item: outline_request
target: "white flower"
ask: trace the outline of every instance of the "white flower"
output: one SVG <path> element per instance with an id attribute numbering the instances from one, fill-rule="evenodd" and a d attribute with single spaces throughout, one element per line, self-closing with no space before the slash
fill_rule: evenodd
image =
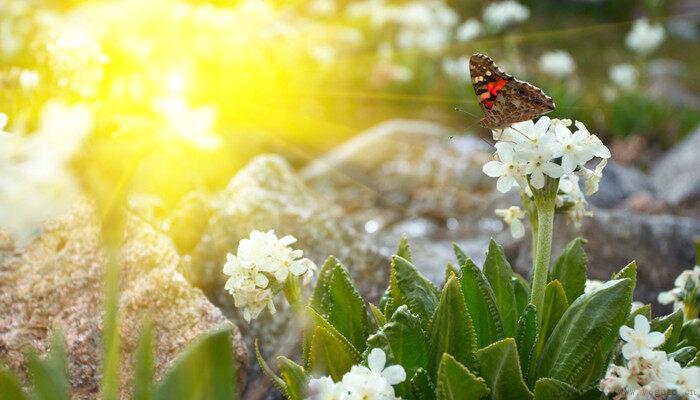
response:
<path id="1" fill-rule="evenodd" d="M 592 170 L 582 167 L 579 173 L 583 176 L 585 180 L 584 187 L 584 191 L 586 195 L 591 195 L 595 193 L 599 190 L 599 185 L 603 174 L 603 170 L 607 164 L 607 159 L 602 159 L 596 167 Z"/>
<path id="2" fill-rule="evenodd" d="M 442 67 L 443 71 L 448 77 L 462 81 L 466 81 L 470 79 L 469 71 L 468 67 L 469 63 L 468 57 L 464 56 L 459 58 L 445 58 L 442 63 Z"/>
<path id="3" fill-rule="evenodd" d="M 674 309 L 682 308 L 685 301 L 694 302 L 693 293 L 696 293 L 697 288 L 700 288 L 700 266 L 695 266 L 694 269 L 681 272 L 674 282 L 674 288 L 668 291 L 659 293 L 658 300 L 661 304 L 669 304 L 674 303 Z"/>
<path id="4" fill-rule="evenodd" d="M 637 69 L 633 65 L 629 64 L 617 64 L 610 67 L 608 74 L 611 81 L 615 84 L 621 88 L 625 90 L 630 90 L 634 89 L 637 85 L 638 75 L 639 75 Z"/>
<path id="5" fill-rule="evenodd" d="M 507 209 L 496 209 L 495 214 L 503 219 L 510 227 L 511 233 L 513 237 L 517 239 L 523 237 L 525 232 L 523 224 L 521 220 L 525 217 L 525 213 L 520 207 L 512 206 Z"/>
<path id="6" fill-rule="evenodd" d="M 520 167 L 515 159 L 515 153 L 512 146 L 508 143 L 502 142 L 496 143 L 497 153 L 499 160 L 490 161 L 485 164 L 482 169 L 485 174 L 491 177 L 498 177 L 497 184 L 497 188 L 500 192 L 505 193 L 509 191 L 517 180 L 522 176 L 522 168 Z"/>
<path id="7" fill-rule="evenodd" d="M 576 65 L 570 54 L 565 51 L 560 50 L 544 53 L 540 58 L 539 63 L 539 67 L 541 71 L 556 78 L 563 78 L 571 75 L 576 70 Z"/>
<path id="8" fill-rule="evenodd" d="M 493 28 L 494 30 L 499 31 L 507 27 L 516 23 L 522 22 L 528 19 L 531 11 L 525 6 L 513 0 L 508 0 L 504 1 L 491 3 L 486 6 L 483 12 L 483 19 L 485 23 Z"/>
<path id="9" fill-rule="evenodd" d="M 270 283 L 270 279 L 274 279 L 276 285 L 283 285 L 290 273 L 295 276 L 302 276 L 316 268 L 313 262 L 303 257 L 303 252 L 288 247 L 297 240 L 292 236 L 286 236 L 279 239 L 272 230 L 265 232 L 253 230 L 249 238 L 240 240 L 236 255 L 228 254 L 223 270 L 224 274 L 230 276 L 225 285 L 225 289 L 234 297 L 236 307 L 243 309 L 244 317 L 248 322 L 252 318 L 256 318 L 266 306 L 274 313 L 275 309 L 272 299 L 274 295 Z"/>
<path id="10" fill-rule="evenodd" d="M 402 366 L 398 365 L 389 366 L 385 368 L 386 358 L 384 351 L 378 348 L 373 348 L 368 356 L 368 367 L 357 365 L 353 366 L 350 371 L 343 376 L 342 382 L 345 388 L 349 391 L 349 395 L 348 399 L 366 400 L 395 399 L 393 386 L 402 382 L 406 379 L 406 373 Z"/>
<path id="11" fill-rule="evenodd" d="M 456 30 L 455 36 L 458 42 L 468 42 L 477 37 L 481 34 L 482 29 L 481 24 L 478 20 L 471 18 L 462 23 Z"/>
<path id="12" fill-rule="evenodd" d="M 689 399 L 696 399 L 700 398 L 700 367 L 694 366 L 683 368 L 679 373 L 674 387 L 679 395 L 683 396 L 684 395 L 693 396 Z"/>
<path id="13" fill-rule="evenodd" d="M 624 367 L 615 365 L 610 365 L 606 373 L 605 377 L 600 384 L 600 388 L 606 396 L 607 395 L 621 393 L 632 392 L 640 388 L 640 386 L 637 381 L 637 377 Z"/>
<path id="14" fill-rule="evenodd" d="M 325 376 L 320 378 L 313 378 L 309 380 L 308 387 L 308 395 L 304 400 L 344 400 L 348 398 L 348 393 L 347 391 L 341 382 L 336 383 L 329 377 Z"/>
<path id="15" fill-rule="evenodd" d="M 545 174 L 553 178 L 560 178 L 564 173 L 564 172 L 561 166 L 551 161 L 551 153 L 547 152 L 543 152 L 541 153 L 537 153 L 529 159 L 525 169 L 526 174 L 530 176 L 530 185 L 536 189 L 540 189 L 544 187 L 545 181 Z"/>
<path id="16" fill-rule="evenodd" d="M 663 26 L 660 24 L 651 25 L 646 18 L 636 20 L 633 24 L 632 29 L 625 38 L 626 45 L 632 50 L 645 55 L 650 53 L 658 47 L 665 39 L 665 32 Z"/>
<path id="17" fill-rule="evenodd" d="M 659 332 L 650 332 L 650 327 L 649 322 L 645 316 L 641 315 L 636 315 L 634 322 L 634 329 L 627 326 L 620 327 L 619 332 L 621 338 L 626 342 L 622 348 L 622 354 L 628 360 L 636 356 L 640 356 L 645 358 L 649 358 L 653 357 L 653 349 L 663 344 L 665 339 L 663 333 Z"/>

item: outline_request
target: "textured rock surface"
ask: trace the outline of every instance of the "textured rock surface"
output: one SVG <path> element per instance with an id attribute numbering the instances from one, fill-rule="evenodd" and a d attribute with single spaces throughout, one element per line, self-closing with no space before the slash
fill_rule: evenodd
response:
<path id="1" fill-rule="evenodd" d="M 603 177 L 600 183 L 599 191 L 593 195 L 588 197 L 589 203 L 600 208 L 613 208 L 625 206 L 625 201 L 635 196 L 646 195 L 653 198 L 656 193 L 655 186 L 649 177 L 636 168 L 621 165 L 613 161 L 609 161 L 604 171 Z M 591 169 L 595 166 L 591 164 Z"/>
<path id="2" fill-rule="evenodd" d="M 74 399 L 97 399 L 100 378 L 102 313 L 102 276 L 105 260 L 93 211 L 88 205 L 81 204 L 71 213 L 48 224 L 43 233 L 24 248 L 15 248 L 10 238 L 5 234 L 0 247 L 0 307 L 3 311 L 0 321 L 0 360 L 25 377 L 23 350 L 29 346 L 36 348 L 42 353 L 46 352 L 52 335 L 58 329 L 65 334 L 69 363 L 69 375 Z M 192 287 L 176 270 L 179 258 L 167 239 L 136 218 L 130 218 L 122 254 L 122 287 L 120 307 L 123 361 L 121 365 L 122 397 L 127 398 L 127 389 L 131 376 L 131 356 L 135 349 L 144 317 L 149 316 L 153 322 L 156 335 L 156 376 L 160 376 L 171 363 L 181 349 L 206 330 L 226 326 L 232 327 L 235 346 L 232 350 L 242 366 L 240 370 L 242 379 L 247 360 L 246 351 L 238 331 L 206 298 L 200 290 Z"/>
<path id="3" fill-rule="evenodd" d="M 683 141 L 671 150 L 660 160 L 655 165 L 652 172 L 652 179 L 657 188 L 660 197 L 672 205 L 677 212 L 696 217 L 700 217 L 700 158 L 697 151 L 700 147 L 700 127 Z"/>

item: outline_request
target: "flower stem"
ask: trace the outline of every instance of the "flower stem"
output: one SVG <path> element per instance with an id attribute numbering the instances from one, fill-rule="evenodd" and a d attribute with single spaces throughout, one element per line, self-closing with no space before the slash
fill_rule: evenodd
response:
<path id="1" fill-rule="evenodd" d="M 549 270 L 553 232 L 553 226 L 555 207 L 555 203 L 558 186 L 558 180 L 548 178 L 544 188 L 537 190 L 533 190 L 535 203 L 537 211 L 537 227 L 532 231 L 536 233 L 536 237 L 533 237 L 534 244 L 533 245 L 534 252 L 533 263 L 531 295 L 530 301 L 536 308 L 539 322 L 543 312 L 545 288 Z"/>

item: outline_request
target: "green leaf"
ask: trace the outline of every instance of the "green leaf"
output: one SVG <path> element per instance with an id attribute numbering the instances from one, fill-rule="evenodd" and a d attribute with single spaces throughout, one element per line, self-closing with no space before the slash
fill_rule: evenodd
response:
<path id="1" fill-rule="evenodd" d="M 636 315 L 642 315 L 646 317 L 650 321 L 652 320 L 651 315 L 651 304 L 645 304 L 630 313 L 626 320 L 624 325 L 631 327 L 633 327 Z"/>
<path id="2" fill-rule="evenodd" d="M 514 272 L 511 281 L 513 288 L 517 306 L 517 315 L 522 315 L 525 308 L 529 303 L 530 291 L 530 287 L 527 281 L 521 275 Z"/>
<path id="3" fill-rule="evenodd" d="M 154 357 L 152 324 L 148 321 L 144 326 L 140 336 L 137 348 L 135 353 L 134 370 L 134 385 L 132 397 L 133 400 L 149 400 L 153 398 Z"/>
<path id="4" fill-rule="evenodd" d="M 418 369 L 415 374 L 410 381 L 414 397 L 419 400 L 432 400 L 436 399 L 436 391 L 434 386 L 426 370 L 422 369 Z"/>
<path id="5" fill-rule="evenodd" d="M 686 346 L 692 346 L 700 349 L 700 319 L 696 318 L 691 320 L 684 323 L 681 332 L 681 338 Z"/>
<path id="6" fill-rule="evenodd" d="M 530 376 L 531 381 L 541 377 L 550 377 L 567 383 L 572 384 L 580 372 L 587 367 L 582 363 L 592 358 L 600 345 L 604 355 L 609 353 L 609 348 L 602 347 L 613 337 L 617 337 L 619 328 L 625 320 L 629 312 L 632 292 L 632 281 L 626 278 L 608 282 L 603 287 L 580 296 L 574 301 L 561 318 L 543 348 L 541 357 L 537 362 L 534 374 Z"/>
<path id="7" fill-rule="evenodd" d="M 677 362 L 683 366 L 685 366 L 694 359 L 698 352 L 697 348 L 692 346 L 688 346 L 677 350 L 672 353 L 668 354 L 669 359 L 673 359 Z"/>
<path id="8" fill-rule="evenodd" d="M 155 400 L 200 399 L 238 399 L 238 390 L 236 386 L 236 362 L 233 355 L 230 328 L 210 332 L 203 335 L 185 349 L 166 372 L 156 388 L 155 395 Z"/>
<path id="9" fill-rule="evenodd" d="M 462 266 L 462 271 L 460 281 L 462 291 L 469 314 L 471 316 L 477 336 L 477 343 L 479 349 L 505 337 L 502 322 L 495 300 L 493 290 L 483 274 L 469 258 Z"/>
<path id="10" fill-rule="evenodd" d="M 311 341 L 316 331 L 316 327 L 321 327 L 330 334 L 334 336 L 339 342 L 343 344 L 343 347 L 353 354 L 355 358 L 361 359 L 361 353 L 339 332 L 330 323 L 314 310 L 310 307 L 307 307 L 306 310 L 308 315 L 311 317 L 307 324 L 307 331 L 313 332 L 309 336 L 308 346 L 309 344 L 309 358 L 310 354 Z M 310 364 L 306 363 L 304 368 L 308 370 L 311 369 Z"/>
<path id="11" fill-rule="evenodd" d="M 328 309 L 321 311 L 317 310 L 322 315 L 347 339 L 353 344 L 358 351 L 362 352 L 365 348 L 367 338 L 372 330 L 371 322 L 369 318 L 369 312 L 363 300 L 351 279 L 346 269 L 340 263 L 334 266 L 329 285 L 330 295 L 328 299 Z"/>
<path id="12" fill-rule="evenodd" d="M 613 275 L 611 279 L 616 280 L 626 278 L 630 279 L 632 283 L 632 291 L 633 293 L 636 286 L 637 274 L 637 268 L 636 261 L 632 261 L 621 270 Z"/>
<path id="13" fill-rule="evenodd" d="M 487 347 L 478 351 L 476 357 L 481 375 L 486 381 L 491 391 L 491 399 L 497 400 L 504 399 L 531 399 L 533 396 L 523 380 L 515 340 L 512 338 L 506 338 Z"/>
<path id="14" fill-rule="evenodd" d="M 531 360 L 533 353 L 534 346 L 537 340 L 538 336 L 537 315 L 535 306 L 533 304 L 529 304 L 523 312 L 519 320 L 516 341 L 520 363 L 525 378 L 527 381 L 530 368 Z"/>
<path id="15" fill-rule="evenodd" d="M 278 366 L 283 379 L 286 385 L 284 393 L 288 400 L 304 400 L 306 389 L 309 377 L 301 366 L 295 363 L 291 360 L 282 356 L 277 357 L 278 362 Z"/>
<path id="16" fill-rule="evenodd" d="M 34 397 L 40 399 L 69 400 L 69 388 L 68 379 L 66 373 L 66 363 L 63 336 L 59 333 L 55 333 L 52 339 L 51 348 L 45 359 L 41 359 L 35 352 L 28 353 L 28 368 L 32 376 Z"/>
<path id="17" fill-rule="evenodd" d="M 395 312 L 388 323 L 382 327 L 379 331 L 368 339 L 368 348 L 373 348 L 378 347 L 383 349 L 387 355 L 389 361 L 393 364 L 398 364 L 404 367 L 407 376 L 413 376 L 419 368 L 423 368 L 427 365 L 428 359 L 428 350 L 427 341 L 421 328 L 419 319 L 409 311 L 406 305 L 402 305 Z"/>
<path id="18" fill-rule="evenodd" d="M 458 262 L 458 266 L 463 266 L 469 259 L 469 258 L 459 246 L 455 243 L 453 243 L 453 249 Z"/>
<path id="19" fill-rule="evenodd" d="M 684 320 L 683 309 L 679 309 L 668 315 L 651 320 L 650 325 L 651 331 L 666 332 L 670 326 L 672 329 L 669 334 L 664 343 L 660 346 L 659 350 L 665 351 L 669 353 L 675 350 L 677 344 L 680 338 Z"/>
<path id="20" fill-rule="evenodd" d="M 449 354 L 444 353 L 440 365 L 438 375 L 438 384 L 437 388 L 438 394 L 438 399 L 443 400 L 479 399 L 489 394 L 490 390 L 486 385 L 483 379 L 476 376 Z"/>
<path id="21" fill-rule="evenodd" d="M 374 318 L 376 325 L 378 329 L 382 327 L 387 321 L 386 322 L 386 317 L 378 307 L 371 303 L 369 303 L 369 307 L 372 314 Z"/>
<path id="22" fill-rule="evenodd" d="M 566 383 L 550 378 L 542 378 L 536 382 L 534 390 L 534 399 L 537 400 L 566 399 L 576 399 L 580 396 L 580 392 L 574 387 Z"/>
<path id="23" fill-rule="evenodd" d="M 483 269 L 484 273 L 492 288 L 495 296 L 495 300 L 502 319 L 505 336 L 511 337 L 515 336 L 518 315 L 516 310 L 518 309 L 513 288 L 511 281 L 513 274 L 512 269 L 505 256 L 501 247 L 491 240 Z"/>
<path id="24" fill-rule="evenodd" d="M 329 307 L 330 309 L 330 297 L 331 293 L 330 286 L 330 282 L 334 272 L 335 266 L 340 263 L 332 256 L 327 258 L 320 270 L 317 281 L 310 300 L 309 305 L 323 315 Z"/>
<path id="25" fill-rule="evenodd" d="M 391 303 L 395 310 L 401 305 L 406 304 L 414 315 L 418 316 L 421 322 L 421 326 L 426 329 L 439 302 L 439 291 L 430 281 L 417 271 L 417 270 L 410 262 L 403 258 L 398 256 L 393 256 L 392 261 L 390 281 L 391 285 Z"/>
<path id="26" fill-rule="evenodd" d="M 581 238 L 577 238 L 568 243 L 552 267 L 549 276 L 549 280 L 559 280 L 563 287 L 569 302 L 573 302 L 577 298 L 584 293 L 584 289 L 586 280 L 587 257 L 582 245 L 587 242 Z"/>
<path id="27" fill-rule="evenodd" d="M 22 390 L 20 385 L 18 381 L 14 375 L 10 371 L 0 367 L 0 394 L 6 397 L 2 398 L 17 400 L 28 400 L 28 398 Z"/>
<path id="28" fill-rule="evenodd" d="M 317 326 L 311 341 L 310 354 L 310 370 L 315 373 L 319 373 L 323 375 L 330 375 L 335 382 L 341 380 L 343 375 L 350 370 L 352 366 L 359 363 L 362 359 L 361 355 L 357 353 L 350 348 L 341 340 L 321 326 Z"/>
<path id="29" fill-rule="evenodd" d="M 448 282 L 446 281 L 452 276 L 459 278 L 461 275 L 460 271 L 450 263 L 448 263 L 446 268 L 445 271 L 445 277 L 444 282 Z"/>
<path id="30" fill-rule="evenodd" d="M 438 308 L 430 325 L 429 334 L 429 348 L 428 369 L 431 377 L 436 378 L 443 353 L 451 354 L 458 361 L 468 367 L 474 366 L 474 354 L 476 346 L 476 335 L 471 318 L 467 310 L 463 294 L 457 279 L 452 277 L 446 284 L 442 294 Z"/>
<path id="31" fill-rule="evenodd" d="M 254 343 L 254 347 L 255 355 L 257 361 L 262 371 L 272 382 L 278 390 L 282 393 L 286 393 L 286 383 L 279 377 L 275 373 L 269 366 L 262 355 L 259 348 L 257 338 Z"/>
<path id="32" fill-rule="evenodd" d="M 398 249 L 396 255 L 406 260 L 411 263 L 413 262 L 412 256 L 408 242 L 407 236 L 403 235 L 402 234 L 399 244 Z"/>
<path id="33" fill-rule="evenodd" d="M 546 285 L 545 290 L 544 308 L 538 330 L 538 338 L 532 356 L 533 360 L 538 360 L 547 341 L 558 322 L 568 307 L 567 297 L 563 287 L 558 280 L 553 280 Z"/>

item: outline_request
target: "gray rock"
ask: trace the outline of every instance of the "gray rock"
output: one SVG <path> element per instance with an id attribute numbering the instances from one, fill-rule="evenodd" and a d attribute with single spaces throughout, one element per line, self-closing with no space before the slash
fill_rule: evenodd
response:
<path id="1" fill-rule="evenodd" d="M 582 227 L 578 232 L 570 225 L 566 225 L 562 218 L 557 218 L 552 254 L 554 260 L 567 242 L 578 236 L 585 238 L 587 242 L 585 249 L 589 257 L 588 274 L 590 279 L 604 280 L 633 260 L 638 262 L 638 279 L 634 299 L 648 303 L 653 303 L 658 310 L 660 306 L 656 302 L 657 293 L 672 288 L 674 280 L 680 272 L 694 265 L 695 253 L 693 238 L 700 234 L 700 221 L 695 219 L 668 215 L 650 215 L 635 213 L 625 210 L 608 210 L 596 209 L 593 217 L 584 219 Z M 518 256 L 514 259 L 516 269 L 525 274 L 531 267 L 531 247 L 529 239 L 519 244 L 517 250 L 509 249 Z"/>
<path id="2" fill-rule="evenodd" d="M 4 310 L 0 322 L 0 360 L 26 379 L 24 350 L 30 346 L 42 353 L 47 351 L 53 333 L 59 328 L 65 337 L 69 363 L 68 372 L 73 399 L 98 399 L 102 352 L 101 346 L 103 277 L 106 259 L 94 210 L 86 204 L 79 204 L 71 213 L 46 224 L 42 234 L 24 247 L 16 248 L 7 234 L 2 235 L 0 250 L 0 309 Z M 239 364 L 240 386 L 244 383 L 247 361 L 246 349 L 237 328 L 214 306 L 209 302 L 200 290 L 192 287 L 177 270 L 179 258 L 168 239 L 138 218 L 129 217 L 121 255 L 122 287 L 119 301 L 122 362 L 120 398 L 128 398 L 133 374 L 131 362 L 145 316 L 149 316 L 154 326 L 156 378 L 162 374 L 182 349 L 199 335 L 209 330 L 226 326 L 232 329 L 235 356 Z"/>
<path id="3" fill-rule="evenodd" d="M 615 208 L 623 205 L 626 200 L 634 196 L 641 194 L 649 195 L 653 197 L 656 191 L 654 185 L 649 177 L 639 170 L 635 168 L 621 165 L 613 161 L 609 161 L 604 171 L 603 177 L 600 183 L 599 191 L 587 199 L 591 205 L 601 208 Z"/>
<path id="4" fill-rule="evenodd" d="M 671 150 L 660 160 L 655 165 L 652 172 L 652 178 L 660 197 L 673 206 L 678 213 L 700 217 L 700 158 L 697 151 L 700 147 L 700 128 L 698 128 L 683 141 Z"/>

